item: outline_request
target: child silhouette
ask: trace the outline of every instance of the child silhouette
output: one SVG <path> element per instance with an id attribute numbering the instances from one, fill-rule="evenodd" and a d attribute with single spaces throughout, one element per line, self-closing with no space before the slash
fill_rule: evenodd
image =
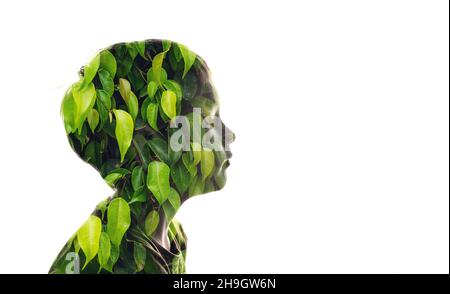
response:
<path id="1" fill-rule="evenodd" d="M 80 70 L 80 79 L 67 90 L 63 100 L 61 110 L 70 145 L 81 158 L 98 170 L 104 179 L 115 191 L 114 195 L 99 203 L 87 220 L 63 247 L 50 269 L 51 273 L 185 273 L 186 238 L 181 225 L 173 218 L 181 204 L 191 197 L 221 189 L 227 180 L 225 174 L 231 155 L 227 147 L 234 139 L 234 135 L 220 120 L 217 95 L 211 81 L 208 67 L 202 59 L 183 45 L 165 40 L 147 40 L 141 42 L 119 43 L 101 51 L 85 66 Z"/>

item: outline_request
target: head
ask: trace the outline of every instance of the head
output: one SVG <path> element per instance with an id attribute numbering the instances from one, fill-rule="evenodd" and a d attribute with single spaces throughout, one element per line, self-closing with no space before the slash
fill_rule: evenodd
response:
<path id="1" fill-rule="evenodd" d="M 162 205 L 172 197 L 177 197 L 182 202 L 190 197 L 221 189 L 225 185 L 226 177 L 225 173 L 231 156 L 229 145 L 234 139 L 234 135 L 222 122 L 219 115 L 219 101 L 206 64 L 200 57 L 181 44 L 164 40 L 148 40 L 140 42 L 119 43 L 102 50 L 86 65 L 80 69 L 80 80 L 73 84 L 66 93 L 62 103 L 62 114 L 69 141 L 73 149 L 82 159 L 97 169 L 108 184 L 116 190 L 119 196 L 132 201 L 150 201 L 156 205 Z"/>

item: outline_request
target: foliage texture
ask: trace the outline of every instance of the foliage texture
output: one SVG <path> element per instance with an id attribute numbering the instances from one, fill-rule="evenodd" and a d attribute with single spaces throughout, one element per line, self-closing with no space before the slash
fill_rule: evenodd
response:
<path id="1" fill-rule="evenodd" d="M 170 146 L 170 140 L 175 130 L 169 127 L 171 120 L 180 115 L 188 118 L 189 124 L 193 124 L 193 107 L 201 108 L 203 116 L 210 115 L 218 117 L 218 102 L 214 88 L 209 77 L 209 71 L 204 61 L 185 46 L 166 40 L 148 40 L 139 42 L 116 44 L 99 52 L 91 61 L 80 70 L 80 79 L 67 90 L 62 101 L 61 111 L 65 128 L 71 147 L 82 159 L 98 170 L 106 182 L 116 191 L 114 195 L 100 203 L 88 219 L 66 244 L 52 265 L 50 273 L 185 273 L 186 239 L 180 224 L 173 218 L 181 204 L 190 197 L 222 188 L 225 183 L 225 170 L 228 164 L 227 155 L 223 148 L 208 149 L 191 140 L 189 144 L 191 150 L 173 150 Z M 170 248 L 162 246 L 154 235 L 161 233 L 161 228 L 169 240 Z M 78 260 L 67 258 L 75 251 Z"/>

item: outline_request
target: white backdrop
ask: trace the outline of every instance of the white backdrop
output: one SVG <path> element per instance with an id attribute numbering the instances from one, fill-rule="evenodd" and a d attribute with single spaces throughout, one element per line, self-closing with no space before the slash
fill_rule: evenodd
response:
<path id="1" fill-rule="evenodd" d="M 210 66 L 221 100 L 221 117 L 238 137 L 231 147 L 234 154 L 228 172 L 229 180 L 225 190 L 190 200 L 182 208 L 178 216 L 188 235 L 188 273 L 449 273 L 449 1 L 198 1 L 18 1 L 0 1 L 0 108 L 0 273 L 45 273 L 62 246 L 83 222 L 98 202 L 112 193 L 95 170 L 81 161 L 69 147 L 59 113 L 60 102 L 66 87 L 77 79 L 77 70 L 99 49 L 116 42 L 158 38 L 166 38 L 184 43 L 204 58 Z"/>

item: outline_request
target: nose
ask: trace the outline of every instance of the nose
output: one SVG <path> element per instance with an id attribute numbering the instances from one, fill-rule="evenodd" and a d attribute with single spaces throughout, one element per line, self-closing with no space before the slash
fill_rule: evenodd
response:
<path id="1" fill-rule="evenodd" d="M 229 145 L 235 141 L 235 134 L 226 126 L 224 126 L 224 145 L 229 153 L 232 153 L 230 152 L 229 151 Z"/>

